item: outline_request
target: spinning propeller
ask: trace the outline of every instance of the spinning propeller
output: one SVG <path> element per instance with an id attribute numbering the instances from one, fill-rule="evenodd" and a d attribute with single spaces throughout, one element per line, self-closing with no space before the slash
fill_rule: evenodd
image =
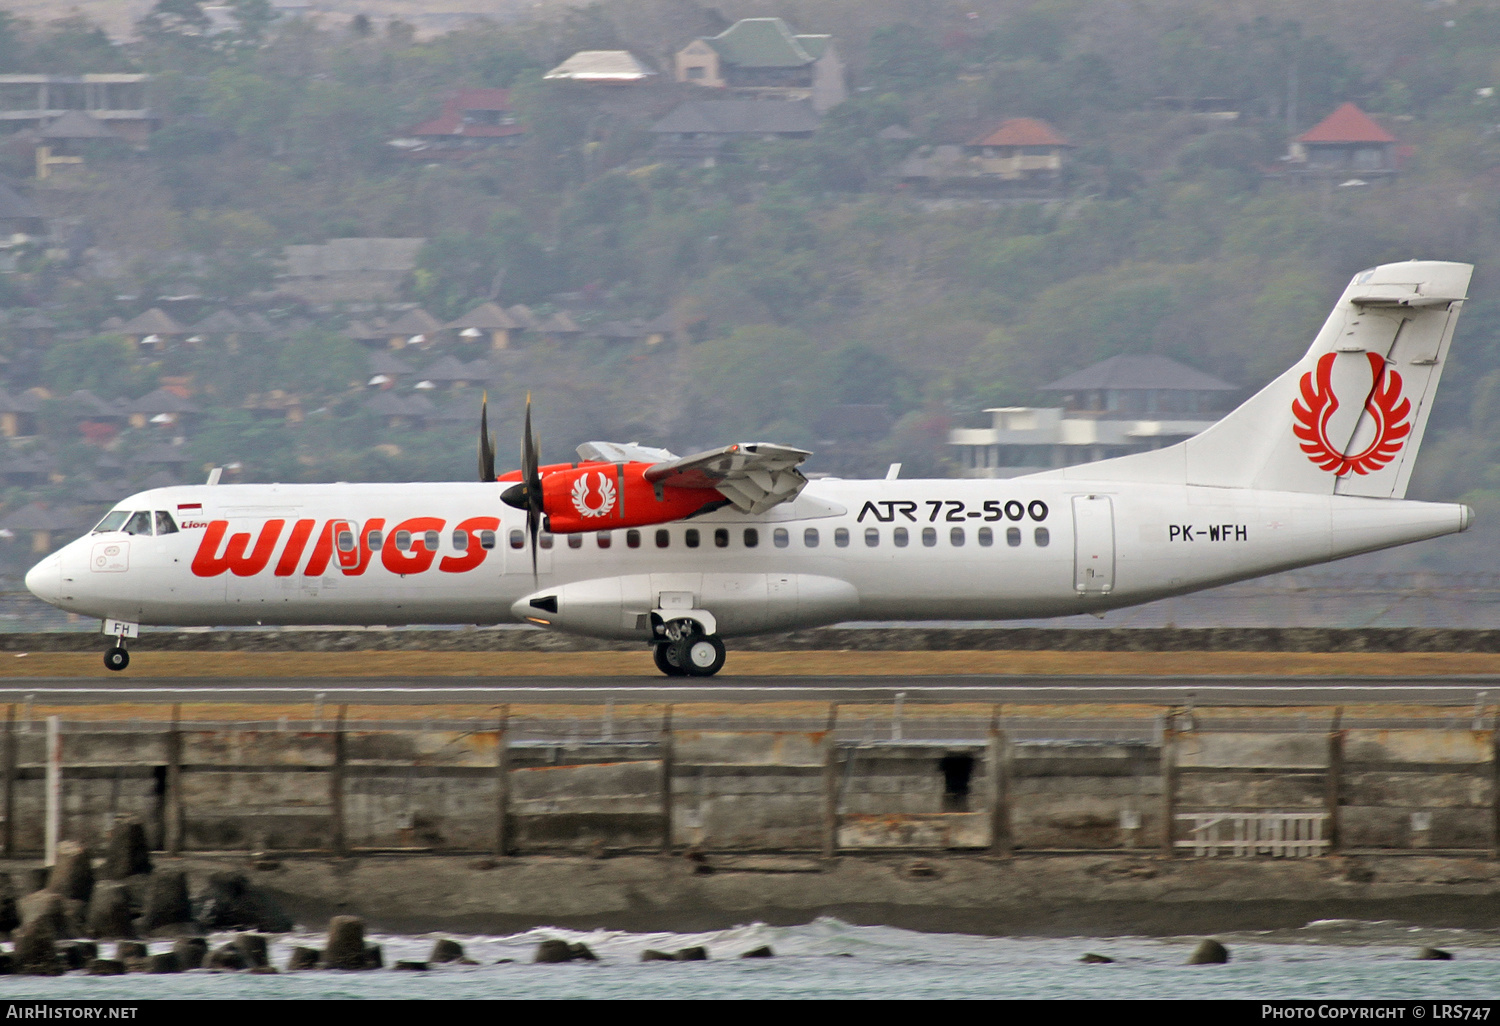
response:
<path id="1" fill-rule="evenodd" d="M 541 476 L 539 470 L 539 445 L 532 427 L 531 414 L 531 397 L 527 395 L 522 451 L 522 481 L 505 490 L 501 496 L 502 501 L 514 508 L 526 511 L 534 581 L 537 577 L 538 553 L 538 537 L 544 510 Z M 485 480 L 494 481 L 493 444 L 487 440 L 485 412 L 482 408 L 480 455 L 481 476 L 487 470 L 489 475 Z"/>

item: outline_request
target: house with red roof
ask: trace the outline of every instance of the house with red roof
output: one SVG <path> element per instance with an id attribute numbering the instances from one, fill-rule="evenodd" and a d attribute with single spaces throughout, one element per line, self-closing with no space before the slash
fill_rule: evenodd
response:
<path id="1" fill-rule="evenodd" d="M 1058 194 L 1068 151 L 1075 145 L 1044 120 L 1022 117 L 1009 119 L 963 144 L 924 145 L 908 155 L 893 174 L 901 184 L 934 194 L 955 195 L 1001 194 L 1014 198 L 1052 199 Z"/>
<path id="2" fill-rule="evenodd" d="M 525 131 L 516 118 L 508 89 L 475 88 L 458 90 L 446 95 L 440 115 L 404 132 L 389 143 L 408 155 L 424 159 L 457 159 L 479 152 L 518 145 Z"/>
<path id="3" fill-rule="evenodd" d="M 1369 177 L 1394 175 L 1397 170 L 1398 140 L 1352 102 L 1345 102 L 1327 117 L 1293 141 L 1284 160 L 1288 171 L 1320 177 L 1333 176 Z"/>
<path id="4" fill-rule="evenodd" d="M 1066 151 L 1074 145 L 1046 122 L 1035 118 L 1021 117 L 1006 120 L 991 132 L 978 136 L 965 145 L 965 149 L 970 158 L 977 158 L 980 174 L 996 176 L 1004 181 L 1050 182 L 1060 177 Z"/>

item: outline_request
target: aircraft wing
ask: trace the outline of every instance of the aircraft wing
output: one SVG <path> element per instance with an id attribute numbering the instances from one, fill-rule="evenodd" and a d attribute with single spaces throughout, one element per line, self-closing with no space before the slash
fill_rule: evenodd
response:
<path id="1" fill-rule="evenodd" d="M 636 443 L 619 443 L 603 441 L 589 441 L 578 446 L 576 451 L 582 460 L 616 463 L 641 462 L 655 464 L 679 459 L 676 455 L 668 450 L 640 445 Z"/>
<path id="2" fill-rule="evenodd" d="M 797 467 L 812 454 L 803 450 L 766 443 L 740 443 L 659 463 L 646 469 L 643 476 L 651 484 L 681 488 L 716 489 L 741 512 L 759 514 L 779 504 L 793 500 L 809 482 Z"/>

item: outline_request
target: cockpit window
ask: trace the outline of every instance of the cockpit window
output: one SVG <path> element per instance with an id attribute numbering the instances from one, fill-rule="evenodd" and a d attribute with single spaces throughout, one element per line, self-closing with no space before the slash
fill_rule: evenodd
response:
<path id="1" fill-rule="evenodd" d="M 126 534 L 152 536 L 152 514 L 148 511 L 139 511 L 131 514 L 123 529 Z"/>
<path id="2" fill-rule="evenodd" d="M 93 533 L 106 533 L 120 530 L 127 519 L 130 515 L 130 511 L 120 510 L 115 510 L 108 513 L 94 528 Z"/>
<path id="3" fill-rule="evenodd" d="M 155 521 L 156 533 L 158 536 L 178 532 L 178 528 L 173 518 L 169 512 L 165 511 L 156 511 L 155 516 Z"/>

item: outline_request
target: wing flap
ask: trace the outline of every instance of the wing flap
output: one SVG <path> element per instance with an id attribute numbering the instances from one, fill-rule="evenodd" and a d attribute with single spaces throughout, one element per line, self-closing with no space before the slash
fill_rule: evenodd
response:
<path id="1" fill-rule="evenodd" d="M 765 443 L 746 443 L 728 446 L 656 464 L 645 471 L 645 479 L 653 484 L 683 488 L 716 489 L 741 512 L 759 514 L 779 504 L 793 500 L 808 483 L 798 467 L 811 453 L 803 450 Z"/>

